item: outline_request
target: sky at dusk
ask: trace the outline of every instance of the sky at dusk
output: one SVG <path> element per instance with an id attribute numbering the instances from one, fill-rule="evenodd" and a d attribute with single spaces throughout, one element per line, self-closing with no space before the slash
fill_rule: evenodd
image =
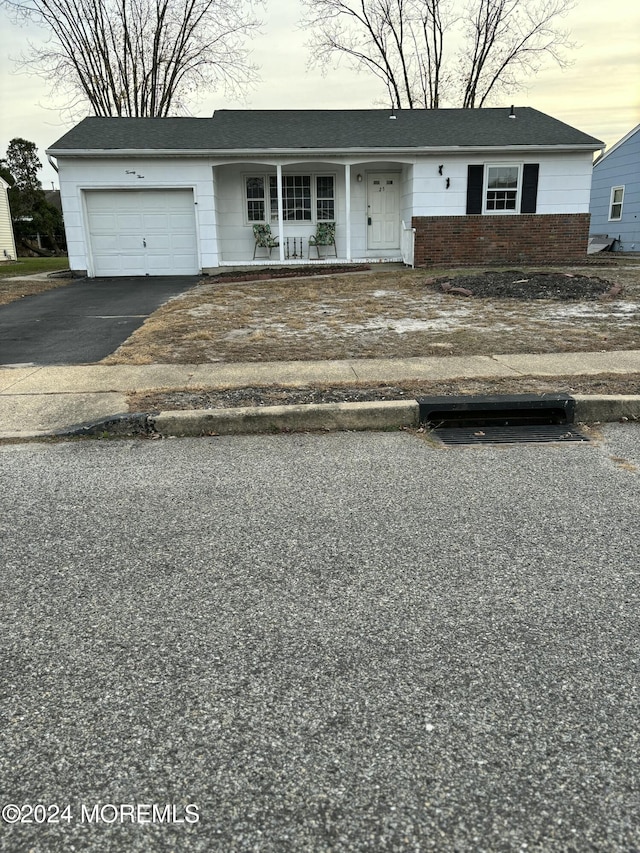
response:
<path id="1" fill-rule="evenodd" d="M 602 140 L 610 146 L 640 123 L 640 3 L 636 0 L 578 0 L 576 6 L 561 23 L 577 46 L 570 54 L 573 64 L 565 71 L 550 63 L 521 91 L 491 106 L 514 104 L 536 108 Z M 384 106 L 385 91 L 377 80 L 363 73 L 357 74 L 343 66 L 322 76 L 318 70 L 307 71 L 308 50 L 305 44 L 308 37 L 297 25 L 303 11 L 294 0 L 269 0 L 263 18 L 262 34 L 254 38 L 252 59 L 261 69 L 261 80 L 244 102 L 232 101 L 219 94 L 209 94 L 191 105 L 191 115 L 209 117 L 218 108 L 292 109 L 346 109 Z M 46 161 L 45 150 L 74 124 L 61 118 L 59 109 L 62 105 L 50 97 L 47 83 L 34 76 L 17 72 L 11 59 L 26 48 L 28 40 L 41 38 L 39 28 L 20 28 L 10 24 L 6 11 L 0 12 L 0 156 L 4 156 L 9 139 L 20 136 L 35 142 L 44 165 L 41 178 L 45 190 L 56 182 L 56 174 Z"/>

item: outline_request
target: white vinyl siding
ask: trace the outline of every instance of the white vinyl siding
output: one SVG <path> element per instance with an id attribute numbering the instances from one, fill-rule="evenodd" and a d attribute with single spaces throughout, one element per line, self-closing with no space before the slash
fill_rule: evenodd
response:
<path id="1" fill-rule="evenodd" d="M 467 168 L 470 163 L 497 165 L 499 161 L 488 161 L 480 156 L 475 160 L 467 156 L 428 156 L 413 165 L 413 179 L 409 187 L 404 204 L 411 216 L 454 216 L 466 214 Z M 589 213 L 592 164 L 592 154 L 587 152 L 574 154 L 526 154 L 526 162 L 539 162 L 539 171 L 536 214 Z M 521 154 L 510 157 L 501 157 L 499 165 L 518 165 L 525 161 Z M 439 174 L 440 164 L 444 170 Z M 450 182 L 447 188 L 447 177 Z"/>
<path id="2" fill-rule="evenodd" d="M 0 178 L 0 259 L 5 259 L 8 257 L 15 259 L 16 253 L 10 208 L 7 193 L 7 184 Z"/>

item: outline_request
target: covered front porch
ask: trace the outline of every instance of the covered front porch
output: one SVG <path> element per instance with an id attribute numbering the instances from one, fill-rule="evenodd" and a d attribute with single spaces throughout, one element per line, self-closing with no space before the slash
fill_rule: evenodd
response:
<path id="1" fill-rule="evenodd" d="M 216 230 L 219 266 L 281 266 L 305 264 L 331 264 L 393 262 L 413 263 L 413 231 L 404 223 L 410 223 L 411 211 L 407 208 L 412 170 L 411 164 L 383 161 L 346 162 L 341 160 L 322 160 L 287 162 L 275 159 L 266 161 L 223 162 L 214 166 L 214 187 Z M 328 223 L 335 232 L 335 245 L 315 245 L 318 234 Z M 254 225 L 259 230 L 268 225 L 272 245 L 258 245 Z"/>

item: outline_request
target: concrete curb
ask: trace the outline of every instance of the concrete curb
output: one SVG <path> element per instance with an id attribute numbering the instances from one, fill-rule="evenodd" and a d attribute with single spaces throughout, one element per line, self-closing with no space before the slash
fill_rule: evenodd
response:
<path id="1" fill-rule="evenodd" d="M 164 437 L 193 437 L 211 435 L 230 435 L 316 431 L 340 431 L 393 430 L 419 427 L 419 406 L 416 400 L 339 403 L 226 408 L 203 410 L 172 410 L 153 415 L 142 413 L 121 414 L 77 425 L 54 433 L 58 437 L 85 437 L 158 435 Z M 573 395 L 576 402 L 575 422 L 588 424 L 640 419 L 640 395 Z"/>
<path id="2" fill-rule="evenodd" d="M 187 436 L 245 434 L 315 430 L 385 430 L 419 426 L 419 409 L 417 401 L 378 401 L 374 402 L 317 404 L 262 407 L 245 407 L 211 410 L 166 411 L 148 418 L 150 431 L 163 436 Z M 576 422 L 589 423 L 640 419 L 640 396 L 605 395 L 601 396 L 576 395 Z"/>
<path id="3" fill-rule="evenodd" d="M 246 434 L 316 430 L 383 430 L 419 426 L 419 407 L 417 401 L 378 401 L 372 402 L 316 404 L 302 405 L 283 405 L 267 407 L 244 407 L 208 410 L 166 411 L 149 418 L 149 425 L 157 434 L 165 436 L 186 436 Z"/>
<path id="4" fill-rule="evenodd" d="M 572 398 L 576 401 L 575 414 L 575 421 L 583 423 L 610 422 L 625 420 L 640 420 L 640 395 L 582 395 L 574 394 Z"/>

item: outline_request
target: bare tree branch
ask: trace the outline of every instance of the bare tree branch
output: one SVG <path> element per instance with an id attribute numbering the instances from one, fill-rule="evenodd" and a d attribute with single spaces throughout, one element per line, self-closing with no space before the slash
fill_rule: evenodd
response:
<path id="1" fill-rule="evenodd" d="M 71 107 L 88 106 L 95 115 L 164 116 L 172 112 L 185 112 L 187 101 L 199 92 L 222 87 L 230 95 L 241 95 L 256 81 L 257 69 L 249 61 L 245 41 L 259 26 L 254 6 L 262 0 L 0 0 L 0 4 L 9 9 L 17 20 L 34 21 L 49 29 L 50 39 L 45 47 L 31 47 L 31 53 L 22 61 L 24 65 L 49 79 L 54 89 L 68 93 Z"/>
<path id="2" fill-rule="evenodd" d="M 309 46 L 312 52 L 311 64 L 326 68 L 346 57 L 351 67 L 371 72 L 382 81 L 388 93 L 391 106 L 399 108 L 436 108 L 445 104 L 470 108 L 484 105 L 499 94 L 516 90 L 550 58 L 564 68 L 567 64 L 563 51 L 574 46 L 567 39 L 567 34 L 558 28 L 558 20 L 575 6 L 575 0 L 416 0 L 302 0 L 306 13 L 302 25 L 313 33 Z"/>

